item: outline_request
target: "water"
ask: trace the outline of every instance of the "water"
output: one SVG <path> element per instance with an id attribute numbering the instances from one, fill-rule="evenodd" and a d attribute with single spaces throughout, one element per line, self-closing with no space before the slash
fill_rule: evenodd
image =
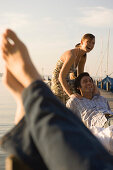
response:
<path id="1" fill-rule="evenodd" d="M 0 77 L 0 137 L 1 137 L 7 132 L 14 126 L 14 115 L 16 108 L 16 104 L 13 98 L 7 90 L 3 85 Z M 1 148 L 0 151 L 0 170 L 5 170 L 5 160 L 8 154 L 4 151 Z"/>

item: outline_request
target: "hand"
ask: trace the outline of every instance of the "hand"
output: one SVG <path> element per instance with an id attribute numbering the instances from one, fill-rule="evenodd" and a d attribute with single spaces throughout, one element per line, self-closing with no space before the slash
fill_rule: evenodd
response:
<path id="1" fill-rule="evenodd" d="M 100 95 L 100 92 L 97 86 L 94 84 L 93 96 L 97 94 Z"/>

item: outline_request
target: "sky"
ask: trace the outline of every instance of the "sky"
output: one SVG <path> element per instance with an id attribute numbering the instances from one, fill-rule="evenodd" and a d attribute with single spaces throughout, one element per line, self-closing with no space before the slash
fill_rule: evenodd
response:
<path id="1" fill-rule="evenodd" d="M 5 28 L 10 28 L 15 31 L 28 48 L 31 57 L 34 64 L 41 74 L 46 75 L 51 75 L 57 61 L 62 54 L 66 51 L 74 48 L 76 44 L 80 42 L 82 37 L 85 33 L 91 33 L 95 35 L 96 39 L 95 47 L 87 56 L 87 61 L 85 67 L 85 71 L 89 72 L 91 76 L 104 76 L 107 74 L 113 77 L 113 15 L 113 0 L 23 0 L 0 0 L 0 37 Z M 4 72 L 4 64 L 0 56 L 0 72 Z"/>

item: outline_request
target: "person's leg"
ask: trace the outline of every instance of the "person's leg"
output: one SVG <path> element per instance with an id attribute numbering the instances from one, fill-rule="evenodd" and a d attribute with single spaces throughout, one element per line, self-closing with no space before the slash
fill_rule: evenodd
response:
<path id="1" fill-rule="evenodd" d="M 27 124 L 25 120 L 25 111 L 23 106 L 22 95 L 24 88 L 15 78 L 9 71 L 6 67 L 5 70 L 5 72 L 3 76 L 3 82 L 4 84 L 10 92 L 15 99 L 17 104 L 17 108 L 15 116 L 15 122 L 16 126 L 15 126 L 6 134 L 1 138 L 0 142 L 0 146 L 6 151 L 12 155 L 13 155 L 13 159 L 9 159 L 10 157 L 7 159 L 15 162 L 12 162 L 16 169 L 16 166 L 21 169 L 29 167 L 28 169 L 30 169 L 30 167 L 35 170 L 39 169 L 42 170 L 47 170 L 47 168 L 38 150 L 38 148 L 35 148 L 35 144 L 34 144 L 33 140 L 29 131 L 29 123 Z M 16 163 L 15 161 L 16 159 Z"/>
<path id="2" fill-rule="evenodd" d="M 26 112 L 26 119 L 29 124 L 29 126 L 34 142 L 43 158 L 47 166 L 51 169 L 58 170 L 63 169 L 65 170 L 72 169 L 83 170 L 88 169 L 86 170 L 92 169 L 90 170 L 96 169 L 96 170 L 105 168 L 112 169 L 113 167 L 112 157 L 107 153 L 102 145 L 98 142 L 97 138 L 92 135 L 91 133 L 78 118 L 63 105 L 56 98 L 48 88 L 45 84 L 40 81 L 35 81 L 37 82 L 32 83 L 28 88 L 24 90 L 23 96 L 24 104 Z"/>
<path id="3" fill-rule="evenodd" d="M 11 93 L 12 95 L 15 99 L 17 106 L 16 112 L 15 115 L 15 119 L 14 123 L 17 124 L 23 117 L 25 113 L 22 100 L 22 93 L 24 89 L 25 88 L 21 85 L 23 84 L 20 84 L 10 72 L 7 68 L 6 66 L 5 68 L 5 72 L 2 79 L 4 84 Z"/>

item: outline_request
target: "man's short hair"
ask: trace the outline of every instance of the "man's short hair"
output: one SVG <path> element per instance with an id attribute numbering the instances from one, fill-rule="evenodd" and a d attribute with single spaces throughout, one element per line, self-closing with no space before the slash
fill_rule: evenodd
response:
<path id="1" fill-rule="evenodd" d="M 92 80 L 93 82 L 93 80 L 90 76 L 88 72 L 84 72 L 80 74 L 75 80 L 74 86 L 76 93 L 77 93 L 81 94 L 79 89 L 77 88 L 81 87 L 81 79 L 85 76 L 89 76 Z"/>

